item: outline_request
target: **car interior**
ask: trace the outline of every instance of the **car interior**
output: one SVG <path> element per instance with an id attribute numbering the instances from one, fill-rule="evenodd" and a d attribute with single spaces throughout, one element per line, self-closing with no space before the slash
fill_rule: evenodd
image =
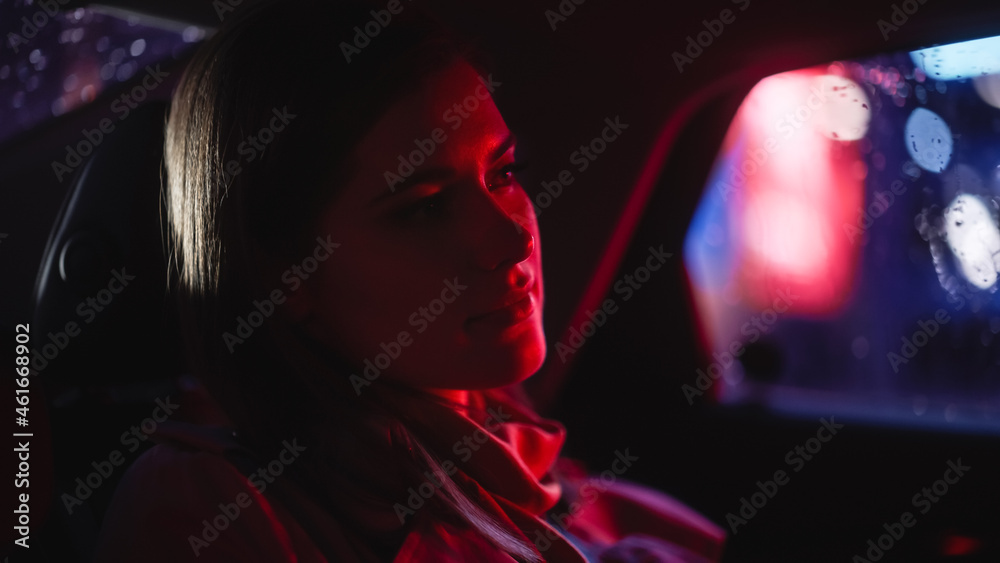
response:
<path id="1" fill-rule="evenodd" d="M 825 1 L 721 0 L 705 3 L 582 0 L 488 3 L 431 0 L 424 7 L 489 56 L 496 85 L 494 96 L 529 166 L 519 175 L 539 214 L 546 288 L 547 362 L 524 386 L 539 412 L 566 425 L 565 453 L 599 474 L 624 448 L 638 458 L 624 478 L 662 490 L 708 518 L 728 533 L 722 561 L 1000 561 L 1000 297 L 1000 5 L 984 0 Z M 5 555 L 12 561 L 89 561 L 113 491 L 129 465 L 148 448 L 153 409 L 176 397 L 179 419 L 204 400 L 184 356 L 166 272 L 161 194 L 163 127 L 171 93 L 192 53 L 226 18 L 252 0 L 0 1 L 5 48 L 0 52 L 0 327 L 13 350 L 19 325 L 31 324 L 30 423 L 12 432 L 31 432 L 30 550 L 14 543 L 22 534 L 8 526 Z"/>

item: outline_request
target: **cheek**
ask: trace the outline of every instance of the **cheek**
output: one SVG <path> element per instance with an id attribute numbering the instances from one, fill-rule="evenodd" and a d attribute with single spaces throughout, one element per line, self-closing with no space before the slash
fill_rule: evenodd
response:
<path id="1" fill-rule="evenodd" d="M 325 339 L 343 352 L 359 348 L 366 350 L 370 347 L 367 341 L 390 330 L 401 321 L 394 320 L 392 312 L 399 308 L 397 302 L 404 297 L 392 283 L 395 277 L 381 271 L 379 261 L 363 253 L 359 254 L 348 248 L 346 242 L 341 249 L 343 253 L 327 264 L 310 288 L 315 306 L 313 314 L 325 333 Z"/>
<path id="2" fill-rule="evenodd" d="M 327 341 L 350 358 L 360 361 L 379 350 L 382 343 L 397 340 L 401 332 L 408 332 L 415 338 L 427 338 L 417 334 L 418 329 L 426 329 L 428 325 L 452 325 L 461 320 L 461 298 L 444 307 L 439 302 L 443 291 L 450 302 L 452 293 L 444 283 L 445 273 L 451 270 L 433 262 L 430 258 L 415 251 L 399 253 L 399 242 L 385 248 L 376 240 L 368 239 L 363 243 L 355 238 L 356 247 L 342 254 L 339 261 L 330 263 L 312 289 L 321 305 L 314 311 L 328 336 Z M 428 335 L 439 332 L 427 330 Z"/>

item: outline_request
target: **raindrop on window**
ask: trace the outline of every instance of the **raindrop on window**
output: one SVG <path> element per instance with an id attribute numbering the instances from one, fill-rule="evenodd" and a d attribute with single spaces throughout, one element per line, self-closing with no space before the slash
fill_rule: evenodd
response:
<path id="1" fill-rule="evenodd" d="M 974 89 L 983 101 L 993 107 L 1000 108 L 1000 74 L 990 74 L 992 75 L 980 76 L 973 79 Z"/>
<path id="2" fill-rule="evenodd" d="M 190 43 L 198 41 L 202 39 L 205 34 L 204 30 L 196 26 L 189 26 L 183 30 L 182 35 L 182 40 L 186 43 Z"/>
<path id="3" fill-rule="evenodd" d="M 1000 231 L 990 210 L 979 197 L 969 194 L 961 194 L 956 197 L 944 212 L 944 234 L 949 246 L 959 265 L 963 277 L 979 289 L 988 289 L 993 287 L 997 280 L 998 265 L 997 261 L 1000 257 Z"/>
<path id="4" fill-rule="evenodd" d="M 922 168 L 928 171 L 938 173 L 943 171 L 947 167 L 952 155 L 952 137 L 951 132 L 946 123 L 935 113 L 924 108 L 916 108 L 908 117 L 904 132 L 907 151 L 915 162 Z"/>
<path id="5" fill-rule="evenodd" d="M 65 101 L 63 97 L 59 97 L 51 103 L 51 111 L 53 116 L 58 116 L 63 114 L 67 111 L 67 106 Z"/>
<path id="6" fill-rule="evenodd" d="M 81 89 L 80 94 L 80 98 L 82 102 L 87 103 L 92 102 L 96 97 L 96 93 L 97 91 L 95 86 L 91 84 L 88 84 Z"/>
<path id="7" fill-rule="evenodd" d="M 815 82 L 815 91 L 820 93 L 821 106 L 818 111 L 815 127 L 822 134 L 831 139 L 843 141 L 853 141 L 863 138 L 867 132 L 871 116 L 870 102 L 866 93 L 858 84 L 848 78 L 832 75 L 821 75 Z"/>
<path id="8" fill-rule="evenodd" d="M 67 76 L 63 81 L 63 91 L 68 92 L 75 90 L 78 84 L 79 80 L 76 74 L 72 73 Z"/>
<path id="9" fill-rule="evenodd" d="M 146 41 L 140 38 L 132 42 L 129 52 L 134 58 L 140 55 L 146 50 Z"/>
<path id="10" fill-rule="evenodd" d="M 956 404 L 952 403 L 945 408 L 944 413 L 944 417 L 947 422 L 954 422 L 957 418 L 958 412 L 958 408 Z"/>
<path id="11" fill-rule="evenodd" d="M 130 61 L 117 68 L 116 75 L 117 80 L 121 81 L 125 81 L 132 77 L 136 71 L 138 65 L 134 61 Z"/>

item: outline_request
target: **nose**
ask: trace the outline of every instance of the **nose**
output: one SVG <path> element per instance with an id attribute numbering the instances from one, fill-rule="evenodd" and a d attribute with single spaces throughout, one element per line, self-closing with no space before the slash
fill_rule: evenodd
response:
<path id="1" fill-rule="evenodd" d="M 482 233 L 482 238 L 475 252 L 477 266 L 486 271 L 491 271 L 515 265 L 528 259 L 534 253 L 536 241 L 529 227 L 532 221 L 531 217 L 524 217 L 516 213 L 509 213 L 494 204 L 489 223 Z"/>

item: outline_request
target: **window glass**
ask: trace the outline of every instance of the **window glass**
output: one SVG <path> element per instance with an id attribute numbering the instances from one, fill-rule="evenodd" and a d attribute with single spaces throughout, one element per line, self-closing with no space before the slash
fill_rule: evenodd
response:
<path id="1" fill-rule="evenodd" d="M 166 29 L 141 25 L 136 18 L 121 18 L 84 8 L 50 15 L 51 5 L 60 6 L 58 2 L 46 2 L 49 11 L 37 2 L 31 3 L 24 0 L 0 0 L 0 21 L 5 22 L 4 48 L 0 50 L 0 143 L 52 117 L 61 115 L 94 100 L 105 88 L 128 80 L 144 71 L 146 65 L 178 58 L 194 43 L 206 36 L 204 30 L 194 27 Z"/>
<path id="2" fill-rule="evenodd" d="M 757 84 L 747 96 L 730 126 L 684 241 L 685 259 L 708 361 L 697 377 L 724 403 L 759 403 L 779 411 L 808 415 L 837 412 L 890 422 L 1000 431 L 1000 220 L 1000 36 L 908 52 L 889 53 L 770 76 Z"/>

